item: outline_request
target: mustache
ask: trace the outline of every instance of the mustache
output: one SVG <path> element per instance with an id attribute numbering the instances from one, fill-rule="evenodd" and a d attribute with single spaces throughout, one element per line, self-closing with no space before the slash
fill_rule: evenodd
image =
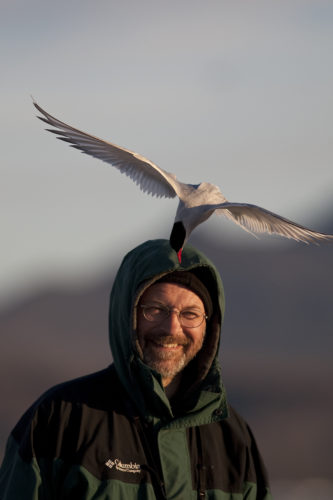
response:
<path id="1" fill-rule="evenodd" d="M 145 338 L 145 342 L 149 341 L 154 343 L 155 342 L 166 344 L 178 344 L 184 346 L 186 346 L 190 343 L 187 339 L 182 336 L 168 335 L 162 335 L 164 334 L 159 335 L 155 333 L 156 334 L 147 335 Z"/>

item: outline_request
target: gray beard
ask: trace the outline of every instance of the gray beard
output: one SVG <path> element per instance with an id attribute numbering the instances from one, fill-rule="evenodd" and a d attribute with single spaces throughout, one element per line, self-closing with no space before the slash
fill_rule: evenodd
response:
<path id="1" fill-rule="evenodd" d="M 165 342 L 177 342 L 183 345 L 185 350 L 182 355 L 174 360 L 173 359 L 175 354 L 166 352 L 164 353 L 159 353 L 158 357 L 151 352 L 149 347 L 143 350 L 143 360 L 147 365 L 158 373 L 164 378 L 173 378 L 182 371 L 195 356 L 196 356 L 197 352 L 193 353 L 186 352 L 186 348 L 189 342 L 183 339 L 168 335 L 159 337 L 159 340 Z M 201 350 L 204 338 L 203 336 L 201 347 L 198 349 Z M 155 335 L 152 340 L 156 339 Z"/>
<path id="2" fill-rule="evenodd" d="M 145 354 L 144 352 L 144 361 L 147 365 L 158 373 L 164 378 L 172 378 L 174 377 L 183 370 L 190 360 L 190 359 L 186 360 L 186 355 L 185 353 L 178 359 L 168 366 L 165 365 L 164 361 L 171 360 L 172 359 L 168 353 L 166 353 L 157 360 L 156 358 L 152 356 L 149 353 Z"/>

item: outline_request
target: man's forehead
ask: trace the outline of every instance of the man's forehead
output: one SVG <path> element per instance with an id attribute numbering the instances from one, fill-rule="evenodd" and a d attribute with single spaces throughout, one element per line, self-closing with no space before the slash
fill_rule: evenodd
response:
<path id="1" fill-rule="evenodd" d="M 184 285 L 176 283 L 160 282 L 162 283 L 153 283 L 150 287 L 146 289 L 141 298 L 140 303 L 144 300 L 157 301 L 163 301 L 166 305 L 171 304 L 180 300 L 183 301 L 189 302 L 193 305 L 196 305 L 204 307 L 203 301 L 202 300 L 197 293 Z"/>
<path id="2" fill-rule="evenodd" d="M 169 290 L 170 295 L 172 294 L 172 290 L 179 295 L 182 293 L 183 297 L 192 297 L 192 300 L 199 300 L 198 304 L 203 304 L 206 314 L 210 317 L 213 311 L 213 302 L 209 290 L 202 280 L 197 277 L 192 271 L 173 271 L 173 272 L 166 274 L 158 279 L 159 280 L 153 282 L 147 290 L 151 289 L 157 293 L 168 293 L 162 290 Z M 153 288 L 158 286 L 156 285 L 169 285 L 169 287 Z M 153 296 L 151 291 L 149 293 L 149 299 Z"/>

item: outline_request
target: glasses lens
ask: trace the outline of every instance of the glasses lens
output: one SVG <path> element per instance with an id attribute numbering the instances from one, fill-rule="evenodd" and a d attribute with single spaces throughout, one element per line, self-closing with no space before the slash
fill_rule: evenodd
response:
<path id="1" fill-rule="evenodd" d="M 149 321 L 155 321 L 157 322 L 162 321 L 167 318 L 167 317 L 169 313 L 168 309 L 163 307 L 164 306 L 143 306 L 143 313 L 145 318 Z"/>
<path id="2" fill-rule="evenodd" d="M 158 306 L 152 305 L 142 305 L 143 314 L 146 320 L 153 322 L 162 322 L 169 316 L 171 312 L 177 312 L 172 310 L 165 306 L 159 305 Z M 184 310 L 177 313 L 178 318 L 181 325 L 188 328 L 194 328 L 200 326 L 206 317 L 205 314 L 200 311 L 190 309 L 192 310 Z"/>
<path id="3" fill-rule="evenodd" d="M 184 310 L 179 313 L 180 322 L 182 326 L 192 328 L 197 327 L 201 325 L 204 319 L 204 315 L 202 312 L 194 310 Z"/>

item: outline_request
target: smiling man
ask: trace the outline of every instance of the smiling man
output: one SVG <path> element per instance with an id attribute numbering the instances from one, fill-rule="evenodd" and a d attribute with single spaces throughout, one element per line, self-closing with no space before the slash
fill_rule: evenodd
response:
<path id="1" fill-rule="evenodd" d="M 0 500 L 60 499 L 193 500 L 197 498 L 216 500 L 270 500 L 265 469 L 252 434 L 244 420 L 228 405 L 221 377 L 218 353 L 224 310 L 224 295 L 221 279 L 213 264 L 201 253 L 189 245 L 185 246 L 181 264 L 167 240 L 155 240 L 144 243 L 127 254 L 120 267 L 113 285 L 110 299 L 109 330 L 113 364 L 104 370 L 50 389 L 23 416 L 11 434 L 0 476 Z"/>
<path id="2" fill-rule="evenodd" d="M 209 293 L 200 280 L 192 273 L 181 271 L 167 274 L 164 278 L 160 279 L 146 290 L 141 297 L 138 309 L 138 316 L 137 335 L 144 362 L 162 376 L 162 383 L 168 396 L 171 397 L 176 391 L 181 379 L 181 371 L 192 360 L 202 347 L 206 330 L 206 321 L 212 311 L 212 305 Z"/>

